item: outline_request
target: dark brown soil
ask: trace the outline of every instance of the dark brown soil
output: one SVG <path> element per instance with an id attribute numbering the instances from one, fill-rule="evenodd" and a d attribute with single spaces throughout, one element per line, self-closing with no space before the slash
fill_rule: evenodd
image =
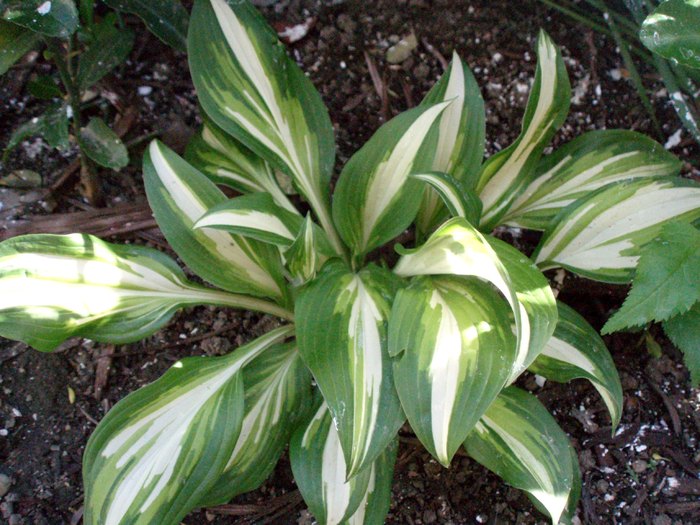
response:
<path id="1" fill-rule="evenodd" d="M 486 100 L 488 153 L 507 146 L 516 137 L 535 65 L 534 41 L 541 26 L 561 45 L 577 100 L 554 145 L 563 143 L 587 130 L 618 127 L 654 133 L 631 85 L 612 76 L 624 67 L 613 43 L 569 22 L 535 2 L 424 0 L 335 1 L 285 0 L 265 11 L 270 20 L 285 25 L 317 17 L 311 32 L 290 50 L 319 88 L 336 126 L 339 166 L 389 117 L 418 102 L 443 70 L 439 59 L 456 49 L 473 70 Z M 116 347 L 74 339 L 52 354 L 41 354 L 18 343 L 0 339 L 0 469 L 12 482 L 0 505 L 0 522 L 31 524 L 78 523 L 82 498 L 80 464 L 85 442 L 97 422 L 114 403 L 133 390 L 159 377 L 173 362 L 186 355 L 221 354 L 264 332 L 271 319 L 249 314 L 197 307 L 180 313 L 167 329 L 140 343 Z M 662 348 L 662 357 L 652 358 L 638 335 L 617 335 L 606 339 L 620 372 L 625 396 L 624 420 L 614 436 L 601 399 L 586 381 L 538 386 L 531 375 L 523 378 L 520 385 L 534 392 L 550 408 L 578 450 L 585 485 L 578 518 L 584 523 L 649 523 L 655 525 L 700 523 L 700 391 L 691 388 L 679 354 L 655 331 Z M 179 151 L 197 122 L 197 106 L 184 55 L 174 53 L 141 30 L 131 61 L 101 85 L 102 97 L 92 110 L 113 122 L 116 116 L 136 115 L 123 137 L 131 146 L 132 165 L 119 174 L 106 172 L 101 175 L 109 207 L 143 199 L 139 168 L 142 147 L 155 132 Z M 522 493 L 509 488 L 466 456 L 458 456 L 449 470 L 438 466 L 406 430 L 399 452 L 388 524 L 546 523 Z M 30 215 L 86 210 L 78 195 L 74 178 L 48 192 L 76 157 L 75 149 L 61 154 L 49 150 L 41 140 L 31 139 L 15 150 L 0 168 L 0 176 L 15 169 L 33 169 L 43 176 L 42 188 L 19 191 L 0 189 L 0 233 Z M 296 495 L 288 461 L 283 457 L 273 477 L 257 491 L 237 498 L 227 507 L 197 512 L 184 520 L 186 524 L 309 523 L 313 521 Z M 51 71 L 40 56 L 0 78 L 0 144 L 4 144 L 16 125 L 40 113 L 45 104 L 25 95 L 24 87 L 30 76 Z M 624 298 L 625 289 L 600 285 L 569 276 L 559 298 L 576 308 L 598 329 Z M 409 59 L 394 67 L 385 61 L 387 47 L 413 30 L 420 43 Z M 685 175 L 698 178 L 698 148 L 686 136 L 672 151 L 686 161 Z M 654 96 L 665 140 L 681 127 L 664 96 Z M 368 54 L 387 87 L 388 103 L 382 103 L 370 77 L 364 53 Z M 157 230 L 122 233 L 121 240 L 164 244 Z M 644 73 L 655 94 L 661 90 L 650 71 Z M 92 225 L 72 224 L 80 231 Z"/>

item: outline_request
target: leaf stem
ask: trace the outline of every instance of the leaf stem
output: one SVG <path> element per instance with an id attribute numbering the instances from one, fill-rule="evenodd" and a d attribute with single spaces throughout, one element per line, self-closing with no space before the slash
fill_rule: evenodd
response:
<path id="1" fill-rule="evenodd" d="M 252 310 L 268 314 L 293 322 L 294 320 L 294 313 L 270 301 L 242 294 L 236 294 L 224 292 L 202 288 L 196 291 L 196 295 L 193 295 L 192 302 L 198 304 L 204 303 L 227 306 L 232 308 Z"/>

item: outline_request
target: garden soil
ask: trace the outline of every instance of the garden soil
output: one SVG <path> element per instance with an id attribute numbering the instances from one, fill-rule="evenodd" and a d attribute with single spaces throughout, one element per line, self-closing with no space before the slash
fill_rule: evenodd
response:
<path id="1" fill-rule="evenodd" d="M 658 135 L 635 93 L 614 42 L 574 24 L 537 2 L 416 0 L 344 1 L 281 1 L 264 9 L 267 17 L 280 30 L 306 25 L 308 33 L 288 48 L 319 89 L 336 129 L 339 166 L 388 118 L 418 102 L 438 77 L 454 49 L 469 64 L 482 90 L 487 112 L 487 151 L 491 155 L 516 139 L 536 62 L 534 47 L 539 28 L 543 28 L 561 45 L 574 92 L 571 114 L 554 141 L 555 147 L 593 128 L 631 128 L 657 137 L 684 161 L 683 175 L 698 180 L 698 149 L 681 128 L 653 71 L 642 71 L 662 126 Z M 130 392 L 158 378 L 175 361 L 187 355 L 220 355 L 267 331 L 275 320 L 253 314 L 201 307 L 180 312 L 168 327 L 140 343 L 112 347 L 74 338 L 52 354 L 42 354 L 19 343 L 0 339 L 0 523 L 50 525 L 80 523 L 82 507 L 81 459 L 87 439 L 107 410 Z M 581 380 L 565 385 L 538 382 L 527 373 L 518 384 L 537 395 L 569 435 L 578 453 L 584 484 L 577 520 L 582 523 L 675 525 L 700 523 L 700 391 L 692 388 L 680 355 L 654 326 L 649 339 L 640 334 L 621 334 L 605 338 L 620 373 L 624 392 L 622 424 L 613 432 L 604 404 L 590 384 Z M 174 52 L 141 29 L 130 61 L 102 82 L 91 96 L 89 112 L 119 125 L 133 162 L 120 173 L 100 173 L 108 207 L 117 209 L 104 233 L 110 240 L 168 248 L 146 212 L 135 226 L 120 214 L 121 206 L 144 203 L 139 163 L 144 146 L 156 135 L 180 152 L 198 123 L 196 101 L 184 54 Z M 446 470 L 429 457 L 406 426 L 402 431 L 388 524 L 523 524 L 547 523 L 522 493 L 509 487 L 465 455 L 458 455 Z M 0 235 L 47 225 L 79 231 L 95 228 L 94 211 L 81 199 L 74 168 L 77 151 L 53 152 L 39 139 L 28 139 L 0 167 L 0 178 L 18 169 L 33 170 L 41 176 L 40 186 L 22 190 L 0 187 Z M 288 460 L 284 455 L 271 478 L 259 489 L 224 506 L 196 511 L 182 521 L 186 524 L 313 524 L 294 484 Z M 27 82 L 52 70 L 40 55 L 33 55 L 0 79 L 0 144 L 5 145 L 14 127 L 40 113 L 47 103 L 25 95 Z M 567 275 L 558 298 L 580 311 L 597 330 L 624 299 L 626 288 L 598 284 Z M 386 61 L 389 47 L 415 37 L 416 46 L 396 65 Z M 496 233 L 527 251 L 533 248 L 537 238 L 506 231 Z M 139 27 L 137 19 L 126 18 L 127 24 Z"/>

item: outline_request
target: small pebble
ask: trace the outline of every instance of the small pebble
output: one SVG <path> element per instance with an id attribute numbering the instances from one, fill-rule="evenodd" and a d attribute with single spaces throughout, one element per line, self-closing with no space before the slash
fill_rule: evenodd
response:
<path id="1" fill-rule="evenodd" d="M 10 477 L 5 474 L 0 473 L 0 498 L 4 497 L 7 493 L 12 484 L 12 481 Z"/>
<path id="2" fill-rule="evenodd" d="M 646 461 L 642 460 L 635 460 L 632 464 L 632 470 L 637 473 L 642 473 L 646 471 L 648 467 L 648 463 Z"/>

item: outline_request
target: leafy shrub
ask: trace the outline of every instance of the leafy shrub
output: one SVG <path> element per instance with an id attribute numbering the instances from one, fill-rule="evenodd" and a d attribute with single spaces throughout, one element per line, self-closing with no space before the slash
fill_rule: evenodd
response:
<path id="1" fill-rule="evenodd" d="M 330 186 L 335 154 L 332 124 L 317 92 L 251 4 L 238 0 L 196 0 L 191 18 L 188 45 L 191 69 L 206 123 L 182 158 L 155 140 L 143 159 L 147 195 L 161 229 L 182 262 L 216 289 L 192 283 L 168 256 L 148 248 L 110 245 L 88 235 L 28 235 L 0 243 L 0 333 L 48 352 L 71 335 L 124 344 L 155 332 L 180 308 L 200 303 L 250 309 L 280 317 L 283 324 L 224 357 L 190 357 L 175 364 L 162 378 L 121 400 L 105 417 L 91 437 L 84 455 L 85 523 L 176 523 L 193 508 L 221 503 L 258 486 L 271 473 L 287 442 L 295 481 L 319 523 L 382 523 L 388 511 L 398 432 L 406 420 L 430 453 L 446 467 L 460 447 L 511 485 L 521 489 L 556 523 L 571 521 L 581 491 L 577 457 L 562 429 L 534 396 L 512 385 L 527 368 L 556 382 L 586 377 L 596 387 L 610 411 L 613 429 L 620 420 L 622 393 L 613 362 L 599 334 L 578 314 L 555 298 L 541 269 L 562 267 L 595 280 L 624 283 L 631 279 L 643 246 L 671 222 L 688 223 L 700 217 L 700 186 L 677 177 L 679 162 L 652 140 L 628 131 L 589 132 L 548 157 L 542 153 L 569 111 L 570 86 L 559 50 L 543 31 L 537 41 L 538 66 L 519 139 L 484 163 L 484 106 L 476 82 L 458 56 L 420 105 L 387 122 L 343 167 L 331 199 Z M 545 231 L 532 260 L 490 233 L 499 224 Z M 397 246 L 398 260 L 381 248 L 402 233 L 409 247 Z M 217 184 L 228 185 L 244 194 L 228 200 Z"/>

